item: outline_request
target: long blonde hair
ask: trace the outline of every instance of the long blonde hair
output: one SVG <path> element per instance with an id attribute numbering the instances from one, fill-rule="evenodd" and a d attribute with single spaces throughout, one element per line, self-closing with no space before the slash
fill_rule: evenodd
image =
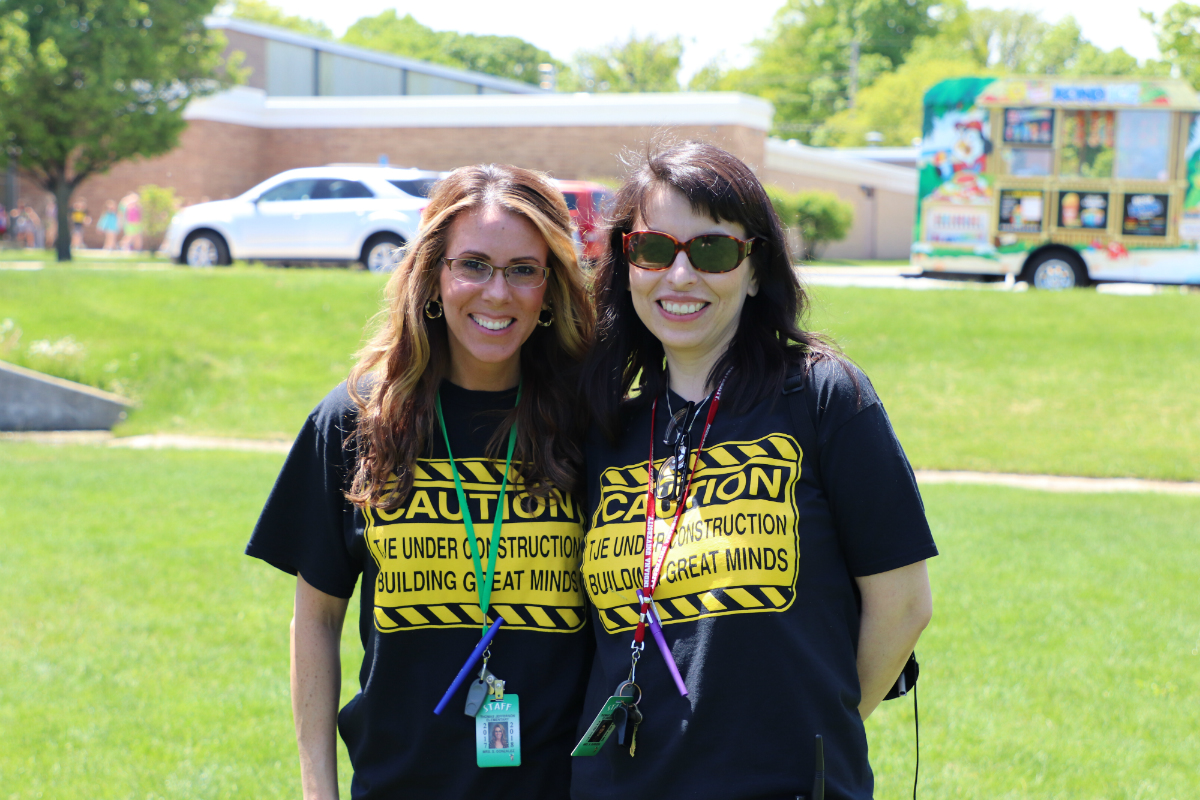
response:
<path id="1" fill-rule="evenodd" d="M 520 403 L 499 426 L 487 449 L 494 457 L 514 418 L 519 429 L 513 463 L 530 494 L 544 497 L 552 485 L 565 492 L 576 491 L 582 456 L 579 439 L 582 423 L 577 396 L 578 367 L 590 345 L 594 330 L 594 315 L 572 241 L 570 215 L 562 194 L 545 175 L 517 167 L 493 164 L 462 167 L 436 183 L 420 230 L 386 285 L 386 305 L 378 331 L 362 349 L 348 379 L 348 390 L 358 409 L 356 430 L 346 445 L 356 450 L 357 466 L 347 498 L 356 505 L 392 510 L 405 501 L 412 487 L 414 464 L 439 432 L 433 403 L 441 381 L 450 372 L 448 335 L 444 317 L 430 320 L 423 311 L 427 302 L 435 297 L 450 225 L 461 213 L 494 206 L 525 217 L 538 229 L 549 247 L 549 272 L 545 300 L 554 315 L 551 327 L 537 327 L 521 347 L 520 365 L 523 387 Z"/>

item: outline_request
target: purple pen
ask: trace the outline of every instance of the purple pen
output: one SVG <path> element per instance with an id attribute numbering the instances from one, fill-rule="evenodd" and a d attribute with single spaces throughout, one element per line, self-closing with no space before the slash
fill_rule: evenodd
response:
<path id="1" fill-rule="evenodd" d="M 681 677 L 671 651 L 665 639 L 655 606 L 651 601 L 649 615 L 651 632 L 664 659 L 668 670 L 674 681 L 681 696 L 688 696 L 688 691 L 684 682 Z M 639 590 L 638 595 L 640 601 L 642 596 Z"/>

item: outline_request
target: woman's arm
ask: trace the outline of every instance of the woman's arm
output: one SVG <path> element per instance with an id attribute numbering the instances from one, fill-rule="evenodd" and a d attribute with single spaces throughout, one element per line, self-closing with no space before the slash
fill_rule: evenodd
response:
<path id="1" fill-rule="evenodd" d="M 932 600 L 926 562 L 922 561 L 883 573 L 856 578 L 861 593 L 862 603 L 857 658 L 857 666 L 861 690 L 860 715 L 865 720 L 882 701 L 900 674 L 921 633 L 931 620 Z"/>
<path id="2" fill-rule="evenodd" d="M 305 800 L 336 800 L 339 794 L 337 778 L 336 723 L 341 681 L 340 658 L 340 638 L 348 600 L 329 595 L 313 587 L 298 574 L 291 631 L 291 696 L 300 760 L 303 796 Z"/>

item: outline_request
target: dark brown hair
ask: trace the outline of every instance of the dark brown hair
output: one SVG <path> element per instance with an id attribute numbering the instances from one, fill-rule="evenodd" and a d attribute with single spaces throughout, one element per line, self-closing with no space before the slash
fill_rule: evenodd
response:
<path id="1" fill-rule="evenodd" d="M 673 189 L 686 197 L 695 213 L 742 225 L 748 237 L 759 239 L 747 261 L 758 283 L 758 293 L 745 299 L 735 336 L 707 378 L 711 386 L 730 370 L 729 386 L 736 387 L 721 404 L 741 414 L 763 399 L 780 393 L 789 368 L 829 357 L 841 358 L 835 345 L 824 336 L 803 330 L 799 324 L 809 308 L 809 299 L 798 279 L 783 228 L 761 183 L 745 163 L 721 148 L 706 143 L 689 141 L 654 147 L 633 166 L 632 173 L 615 198 L 608 229 L 608 247 L 593 276 L 598 318 L 596 343 L 585 366 L 583 388 L 594 415 L 610 439 L 618 434 L 618 413 L 640 376 L 639 398 L 655 398 L 666 388 L 663 344 L 644 326 L 633 306 L 628 277 L 630 267 L 623 252 L 622 238 L 644 214 L 651 195 L 661 188 Z"/>
<path id="2" fill-rule="evenodd" d="M 387 299 L 379 330 L 361 351 L 348 380 L 348 389 L 358 408 L 357 428 L 347 444 L 356 450 L 357 466 L 347 498 L 357 505 L 393 510 L 405 500 L 412 487 L 414 463 L 439 433 L 433 399 L 449 369 L 448 333 L 444 317 L 430 319 L 424 315 L 424 304 L 435 296 L 450 226 L 458 214 L 494 206 L 525 217 L 538 229 L 549 247 L 549 274 L 545 300 L 554 314 L 551 327 L 537 327 L 521 347 L 520 364 L 523 387 L 520 404 L 502 421 L 488 446 L 489 457 L 496 457 L 514 419 L 519 427 L 513 463 L 531 496 L 546 496 L 552 485 L 565 493 L 576 491 L 582 456 L 579 441 L 580 412 L 576 394 L 578 367 L 593 337 L 594 318 L 572 240 L 570 216 L 563 195 L 545 175 L 506 165 L 480 165 L 457 169 L 434 186 L 419 232 L 387 284 Z"/>

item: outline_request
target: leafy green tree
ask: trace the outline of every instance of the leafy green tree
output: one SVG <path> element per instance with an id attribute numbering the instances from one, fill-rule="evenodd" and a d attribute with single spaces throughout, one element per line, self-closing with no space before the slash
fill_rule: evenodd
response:
<path id="1" fill-rule="evenodd" d="M 537 85 L 540 79 L 539 64 L 550 63 L 561 71 L 564 66 L 545 51 L 517 37 L 471 35 L 448 31 L 436 31 L 420 23 L 410 14 L 400 17 L 393 8 L 372 17 L 363 17 L 350 26 L 342 40 L 347 44 L 459 68 L 466 69 Z"/>
<path id="2" fill-rule="evenodd" d="M 634 35 L 624 42 L 618 42 L 594 51 L 582 51 L 574 57 L 574 73 L 569 80 L 560 80 L 560 87 L 566 90 L 597 92 L 671 92 L 680 90 L 678 75 L 680 70 L 683 45 L 678 36 L 660 40 L 652 35 L 640 38 Z"/>
<path id="3" fill-rule="evenodd" d="M 915 48 L 909 59 L 898 69 L 882 76 L 859 93 L 855 107 L 842 110 L 828 118 L 813 135 L 813 144 L 832 146 L 866 146 L 866 133 L 875 132 L 883 134 L 882 145 L 907 146 L 922 135 L 923 99 L 925 92 L 936 83 L 949 78 L 976 75 L 986 75 L 992 72 L 974 60 L 960 56 L 954 59 L 940 56 L 930 48 Z"/>
<path id="4" fill-rule="evenodd" d="M 236 0 L 227 6 L 222 6 L 219 10 L 233 17 L 286 29 L 306 35 L 324 39 L 333 39 L 332 31 L 322 21 L 287 14 L 281 9 L 263 0 Z"/>
<path id="5" fill-rule="evenodd" d="M 884 145 L 907 145 L 922 132 L 923 96 L 930 87 L 943 80 L 961 76 L 1046 75 L 1080 76 L 1091 75 L 1164 75 L 1170 70 L 1165 62 L 1151 60 L 1141 63 L 1122 49 L 1104 51 L 1082 37 L 1078 24 L 1070 16 L 1050 26 L 1036 15 L 1007 10 L 980 9 L 972 12 L 960 7 L 952 19 L 947 19 L 938 35 L 916 39 L 903 66 L 880 77 L 859 93 L 856 105 L 832 115 L 811 134 L 814 145 L 863 146 L 867 132 L 882 132 Z"/>
<path id="6" fill-rule="evenodd" d="M 1200 6 L 1184 2 L 1177 2 L 1168 8 L 1161 16 L 1146 12 L 1141 13 L 1154 27 L 1159 50 L 1164 60 L 1179 70 L 1179 74 L 1194 87 L 1200 88 Z"/>
<path id="7" fill-rule="evenodd" d="M 789 0 L 777 14 L 768 35 L 754 44 L 756 56 L 748 68 L 731 72 L 715 85 L 761 96 L 775 103 L 777 131 L 808 141 L 825 118 L 850 105 L 852 86 L 866 87 L 878 76 L 900 65 L 917 37 L 937 33 L 939 21 L 930 11 L 938 7 L 932 0 Z"/>
<path id="8" fill-rule="evenodd" d="M 800 236 L 801 251 L 798 255 L 801 260 L 811 260 L 818 257 L 828 243 L 844 239 L 854 221 L 854 209 L 852 204 L 842 200 L 833 192 L 818 190 L 790 192 L 777 186 L 770 185 L 765 187 L 769 198 L 783 224 Z"/>
<path id="9" fill-rule="evenodd" d="M 0 139 L 18 168 L 55 196 L 58 210 L 57 253 L 59 260 L 70 260 L 70 227 L 68 220 L 72 192 L 89 176 L 107 171 L 116 163 L 136 156 L 150 157 L 172 149 L 186 124 L 181 116 L 190 99 L 225 87 L 238 77 L 237 70 L 224 70 L 221 57 L 225 39 L 207 32 L 202 21 L 212 9 L 214 0 L 1 0 L 0 11 Z"/>

